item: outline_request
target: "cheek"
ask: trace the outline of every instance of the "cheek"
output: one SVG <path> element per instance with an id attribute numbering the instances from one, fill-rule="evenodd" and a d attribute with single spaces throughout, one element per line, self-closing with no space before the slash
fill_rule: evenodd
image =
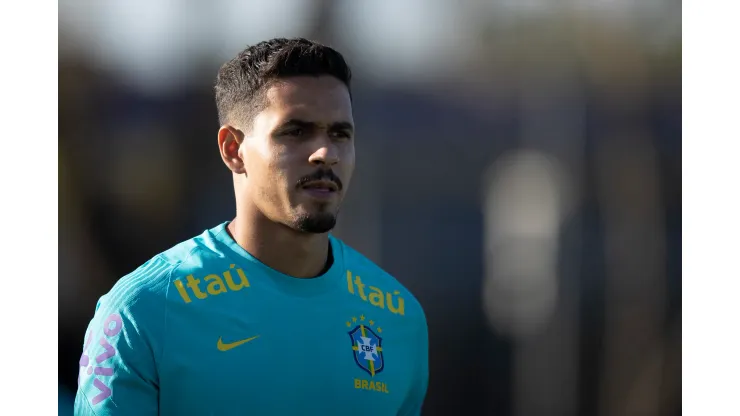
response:
<path id="1" fill-rule="evenodd" d="M 291 189 L 289 179 L 286 175 L 286 171 L 282 167 L 281 161 L 277 159 L 260 160 L 258 165 L 252 170 L 253 174 L 250 177 L 253 189 L 263 198 L 274 201 L 286 199 Z"/>
<path id="2" fill-rule="evenodd" d="M 274 176 L 275 172 L 279 172 L 281 162 L 279 153 L 273 152 L 266 148 L 250 148 L 244 152 L 245 167 L 248 174 L 262 184 L 263 182 L 268 181 Z"/>
<path id="3" fill-rule="evenodd" d="M 344 166 L 345 164 L 345 170 L 347 174 L 351 176 L 354 170 L 355 166 L 355 156 L 354 147 L 351 147 L 347 152 L 343 160 L 345 161 Z"/>
<path id="4" fill-rule="evenodd" d="M 274 182 L 282 182 L 288 180 L 290 177 L 290 169 L 292 162 L 289 158 L 283 155 L 275 155 L 275 157 L 269 161 L 269 163 L 267 166 L 267 170 L 270 177 Z"/>
<path id="5" fill-rule="evenodd" d="M 270 163 L 270 167 L 276 175 L 284 178 L 296 180 L 299 178 L 291 176 L 291 172 L 301 172 L 306 173 L 306 168 L 310 167 L 307 162 L 309 158 L 309 154 L 301 149 L 287 149 L 284 151 L 276 151 L 272 156 Z"/>

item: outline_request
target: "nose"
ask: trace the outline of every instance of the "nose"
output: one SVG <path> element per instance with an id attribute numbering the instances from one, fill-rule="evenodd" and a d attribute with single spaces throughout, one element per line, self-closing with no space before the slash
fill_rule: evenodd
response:
<path id="1" fill-rule="evenodd" d="M 316 151 L 311 154 L 309 158 L 309 162 L 314 165 L 324 165 L 331 166 L 336 165 L 339 161 L 339 155 L 335 145 L 329 143 L 325 143 L 320 146 Z"/>

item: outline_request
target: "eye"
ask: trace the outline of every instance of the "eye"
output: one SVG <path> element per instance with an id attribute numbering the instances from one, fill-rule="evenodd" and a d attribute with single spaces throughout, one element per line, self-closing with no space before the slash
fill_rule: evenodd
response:
<path id="1" fill-rule="evenodd" d="M 331 137 L 339 139 L 351 139 L 351 135 L 349 132 L 345 131 L 334 131 L 330 133 Z"/>
<path id="2" fill-rule="evenodd" d="M 292 128 L 283 133 L 288 136 L 298 137 L 303 135 L 304 133 L 304 129 L 302 128 Z"/>

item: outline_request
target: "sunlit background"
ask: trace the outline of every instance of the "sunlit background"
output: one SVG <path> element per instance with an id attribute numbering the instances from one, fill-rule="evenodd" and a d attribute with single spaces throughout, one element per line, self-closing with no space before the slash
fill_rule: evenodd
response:
<path id="1" fill-rule="evenodd" d="M 681 414 L 681 0 L 467 0 L 210 0 L 59 0 L 59 141 L 60 155 L 59 414 L 71 414 L 84 332 L 99 297 L 121 277 L 160 251 L 234 216 L 232 178 L 219 157 L 216 140 L 218 126 L 212 88 L 218 66 L 248 45 L 274 37 L 302 36 L 330 44 L 343 53 L 353 68 L 358 167 L 336 234 L 390 272 L 415 294 L 426 310 L 430 332 L 430 384 L 423 415 L 602 416 L 660 416 Z"/>

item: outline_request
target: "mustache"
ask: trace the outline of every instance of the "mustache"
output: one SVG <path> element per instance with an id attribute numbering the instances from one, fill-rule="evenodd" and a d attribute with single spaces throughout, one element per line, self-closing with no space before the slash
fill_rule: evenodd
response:
<path id="1" fill-rule="evenodd" d="M 312 174 L 302 177 L 297 183 L 297 187 L 301 187 L 310 182 L 315 181 L 319 181 L 324 180 L 334 182 L 337 186 L 338 190 L 343 190 L 343 185 L 340 179 L 334 174 L 332 170 L 318 170 Z"/>

